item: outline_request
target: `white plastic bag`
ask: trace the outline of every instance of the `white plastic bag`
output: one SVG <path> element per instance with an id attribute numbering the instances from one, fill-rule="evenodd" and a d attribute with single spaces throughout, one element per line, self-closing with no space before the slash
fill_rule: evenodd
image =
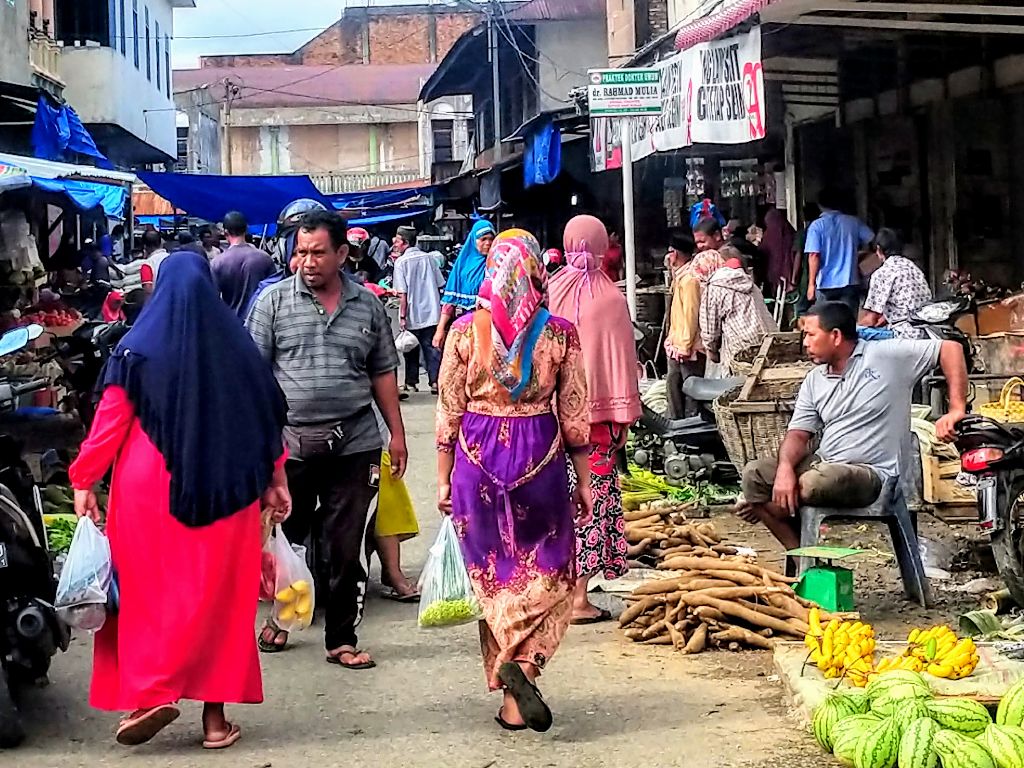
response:
<path id="1" fill-rule="evenodd" d="M 60 617 L 69 625 L 83 631 L 94 632 L 102 628 L 107 614 L 108 593 L 111 585 L 113 571 L 109 541 L 90 518 L 82 517 L 78 521 L 69 551 L 62 569 L 56 593 L 55 606 Z"/>
<path id="2" fill-rule="evenodd" d="M 443 628 L 479 620 L 481 612 L 469 578 L 454 525 L 450 516 L 445 516 L 437 538 L 431 548 L 419 582 L 421 596 L 418 619 L 421 628 Z"/>
<path id="3" fill-rule="evenodd" d="M 400 353 L 405 354 L 410 352 L 419 346 L 419 341 L 411 331 L 407 330 L 403 330 L 395 339 L 395 343 L 396 347 Z"/>
<path id="4" fill-rule="evenodd" d="M 281 527 L 277 525 L 265 548 L 274 557 L 275 571 L 275 594 L 273 614 L 273 620 L 280 629 L 287 632 L 299 631 L 308 628 L 312 622 L 315 600 L 314 579 L 306 561 L 306 547 L 290 544 L 285 536 Z"/>

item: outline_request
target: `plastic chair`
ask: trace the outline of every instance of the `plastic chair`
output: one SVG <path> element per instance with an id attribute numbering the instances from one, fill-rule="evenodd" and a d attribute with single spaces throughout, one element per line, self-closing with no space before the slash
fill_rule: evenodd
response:
<path id="1" fill-rule="evenodd" d="M 928 584 L 918 542 L 916 516 L 909 511 L 899 478 L 890 478 L 884 484 L 878 499 L 870 507 L 855 509 L 805 506 L 800 509 L 801 532 L 800 543 L 802 547 L 818 545 L 821 524 L 828 519 L 884 522 L 888 525 L 907 598 L 928 608 Z M 799 576 L 814 563 L 811 558 L 796 558 Z"/>

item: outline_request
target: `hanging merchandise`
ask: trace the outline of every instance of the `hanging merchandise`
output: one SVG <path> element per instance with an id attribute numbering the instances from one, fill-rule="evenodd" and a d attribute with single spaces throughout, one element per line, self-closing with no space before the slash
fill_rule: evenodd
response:
<path id="1" fill-rule="evenodd" d="M 690 197 L 703 197 L 705 189 L 705 174 L 704 167 L 705 163 L 704 158 L 698 157 L 686 159 L 687 172 L 686 177 L 686 195 Z"/>
<path id="2" fill-rule="evenodd" d="M 551 120 L 547 119 L 535 130 L 530 133 L 525 142 L 523 163 L 524 171 L 524 188 L 551 183 L 559 175 L 561 168 L 561 134 L 559 129 L 553 125 Z"/>
<path id="3" fill-rule="evenodd" d="M 683 226 L 683 210 L 686 204 L 685 196 L 686 196 L 687 179 L 683 177 L 669 177 L 664 180 L 663 199 L 663 205 L 666 215 L 666 223 L 669 228 L 676 228 Z"/>

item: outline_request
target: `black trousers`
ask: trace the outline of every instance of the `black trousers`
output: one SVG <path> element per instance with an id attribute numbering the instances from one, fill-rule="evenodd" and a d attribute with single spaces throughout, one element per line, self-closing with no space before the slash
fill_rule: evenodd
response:
<path id="1" fill-rule="evenodd" d="M 376 484 L 371 485 L 371 471 L 380 466 L 381 454 L 379 450 L 343 456 L 324 456 L 311 459 L 286 461 L 286 469 L 293 506 L 291 517 L 282 525 L 289 542 L 301 543 L 319 531 L 326 550 L 328 595 L 317 594 L 317 604 L 326 606 L 325 644 L 328 651 L 347 645 L 357 647 L 356 629 L 362 620 L 368 579 L 367 533 L 371 522 L 370 507 L 378 491 Z"/>
<path id="2" fill-rule="evenodd" d="M 696 361 L 676 361 L 669 357 L 667 365 L 666 388 L 669 407 L 669 417 L 675 419 L 697 415 L 699 411 L 699 404 L 684 395 L 682 388 L 684 381 L 693 376 L 703 376 L 705 372 L 706 360 L 705 355 L 699 355 Z"/>
<path id="3" fill-rule="evenodd" d="M 405 382 L 407 386 L 417 386 L 419 381 L 421 350 L 424 364 L 428 377 L 428 383 L 432 387 L 437 384 L 441 360 L 441 351 L 433 347 L 432 340 L 437 329 L 437 325 L 419 329 L 410 329 L 410 331 L 420 342 L 419 346 L 404 355 L 405 363 Z"/>

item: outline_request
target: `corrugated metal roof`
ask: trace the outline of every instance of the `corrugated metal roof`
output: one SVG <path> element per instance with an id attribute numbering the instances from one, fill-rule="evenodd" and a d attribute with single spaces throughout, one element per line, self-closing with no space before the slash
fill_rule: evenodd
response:
<path id="1" fill-rule="evenodd" d="M 531 0 L 526 4 L 507 13 L 508 18 L 517 21 L 558 21 L 603 18 L 607 15 L 606 0 Z"/>
<path id="2" fill-rule="evenodd" d="M 88 181 L 96 181 L 101 183 L 110 182 L 118 184 L 129 184 L 135 182 L 136 178 L 135 174 L 97 168 L 92 166 L 78 165 L 39 159 L 0 152 L 0 163 L 16 166 L 25 169 L 30 176 L 48 180 L 61 179 L 70 179 Z"/>
<path id="3" fill-rule="evenodd" d="M 239 92 L 232 101 L 232 107 L 256 108 L 319 106 L 381 106 L 416 103 L 421 85 L 434 72 L 436 64 L 388 65 L 318 65 L 227 67 L 211 67 L 175 71 L 173 82 L 176 91 L 186 91 L 208 85 L 212 99 L 218 102 L 224 101 L 224 81 L 239 86 Z"/>
<path id="4" fill-rule="evenodd" d="M 675 42 L 675 50 L 684 50 L 715 39 L 742 23 L 776 0 L 737 0 L 722 10 L 704 17 L 682 27 L 677 32 Z"/>

